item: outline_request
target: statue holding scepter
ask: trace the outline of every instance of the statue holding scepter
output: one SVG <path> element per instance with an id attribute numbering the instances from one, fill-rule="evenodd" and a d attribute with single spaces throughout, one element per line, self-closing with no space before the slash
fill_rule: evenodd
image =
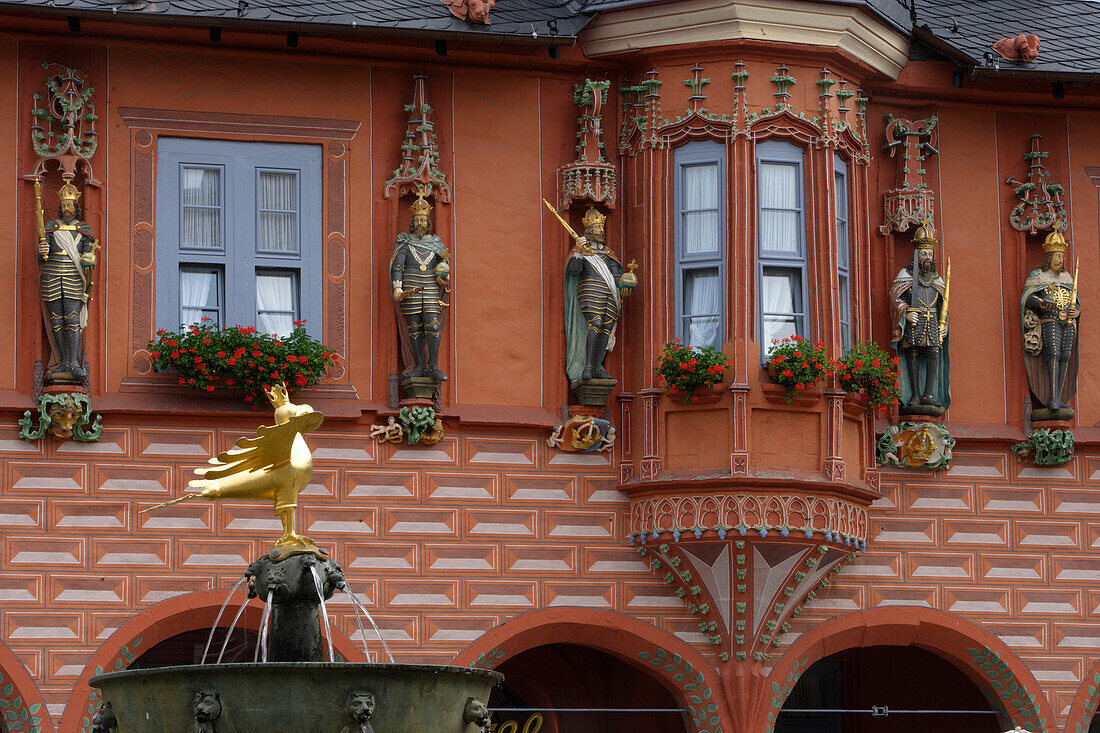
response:
<path id="1" fill-rule="evenodd" d="M 935 416 L 943 415 L 950 402 L 948 340 L 949 331 L 948 312 L 949 286 L 937 271 L 934 252 L 935 234 L 931 222 L 926 221 L 914 234 L 914 250 L 912 261 L 898 273 L 890 287 L 890 294 L 893 299 L 893 331 L 891 342 L 901 358 L 902 403 L 899 413 Z"/>
<path id="2" fill-rule="evenodd" d="M 401 345 L 406 367 L 405 377 L 426 378 L 437 384 L 448 379 L 438 367 L 438 361 L 441 333 L 449 304 L 445 298 L 450 286 L 450 256 L 439 236 L 432 233 L 431 204 L 424 198 L 430 194 L 430 189 L 421 189 L 410 207 L 411 217 L 409 231 L 398 234 L 390 263 L 390 277 L 393 298 L 398 312 Z M 434 391 L 434 383 L 429 393 Z"/>

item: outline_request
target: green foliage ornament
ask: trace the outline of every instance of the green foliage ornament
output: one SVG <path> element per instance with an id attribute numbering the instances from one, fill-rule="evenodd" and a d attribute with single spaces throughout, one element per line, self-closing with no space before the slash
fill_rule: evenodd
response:
<path id="1" fill-rule="evenodd" d="M 1040 429 L 1032 432 L 1026 441 L 1014 444 L 1011 449 L 1021 461 L 1031 460 L 1034 464 L 1042 466 L 1059 465 L 1066 463 L 1072 458 L 1075 446 L 1074 436 L 1071 431 L 1058 429 Z"/>

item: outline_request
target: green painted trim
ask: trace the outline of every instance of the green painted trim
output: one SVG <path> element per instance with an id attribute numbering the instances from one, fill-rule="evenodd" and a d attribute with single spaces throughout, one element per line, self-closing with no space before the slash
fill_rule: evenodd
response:
<path id="1" fill-rule="evenodd" d="M 662 647 L 655 647 L 653 655 L 644 651 L 639 653 L 639 658 L 654 667 L 660 668 L 671 675 L 672 679 L 683 692 L 688 711 L 691 717 L 694 733 L 723 733 L 717 704 L 712 701 L 712 689 L 706 685 L 703 672 L 695 670 L 692 664 L 676 653 L 670 654 Z"/>
<path id="2" fill-rule="evenodd" d="M 1036 701 L 1036 694 L 1030 694 L 1023 683 L 1016 679 L 1006 663 L 1001 660 L 998 654 L 983 646 L 981 650 L 974 648 L 967 649 L 973 664 L 988 677 L 990 686 L 995 694 L 994 702 L 998 707 L 1002 722 L 1005 727 L 1011 726 L 1014 717 L 1009 710 L 1010 705 L 1019 717 L 1024 719 L 1021 725 L 1026 730 L 1034 732 L 1047 730 L 1047 720 L 1041 717 L 1040 708 Z"/>

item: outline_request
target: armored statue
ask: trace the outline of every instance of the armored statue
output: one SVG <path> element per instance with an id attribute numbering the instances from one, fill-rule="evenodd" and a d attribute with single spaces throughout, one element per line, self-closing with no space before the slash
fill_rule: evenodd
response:
<path id="1" fill-rule="evenodd" d="M 577 237 L 566 267 L 565 288 L 565 317 L 567 348 L 566 368 L 571 384 L 581 381 L 614 379 L 602 366 L 606 355 L 614 346 L 617 323 L 620 315 L 622 294 L 637 285 L 637 279 L 633 272 L 625 272 L 621 262 L 605 245 L 605 216 L 594 208 L 590 208 L 582 219 L 584 235 Z"/>
<path id="2" fill-rule="evenodd" d="M 1043 243 L 1044 257 L 1041 267 L 1030 272 L 1026 279 L 1020 301 L 1026 369 L 1032 398 L 1044 407 L 1032 411 L 1035 419 L 1069 420 L 1074 413 L 1067 403 L 1075 395 L 1078 358 L 1079 320 L 1081 307 L 1077 294 L 1077 278 L 1065 270 L 1065 250 L 1068 245 L 1057 223 Z"/>
<path id="3" fill-rule="evenodd" d="M 47 324 L 51 353 L 46 380 L 46 384 L 81 384 L 87 376 L 84 366 L 84 333 L 88 322 L 87 307 L 91 282 L 89 277 L 97 259 L 95 251 L 99 246 L 89 226 L 81 220 L 80 190 L 67 179 L 59 192 L 58 219 L 43 223 L 39 183 L 35 182 L 38 201 L 38 249 L 40 293 Z"/>
<path id="4" fill-rule="evenodd" d="M 406 377 L 427 377 L 438 382 L 447 380 L 447 376 L 437 367 L 441 333 L 449 304 L 444 297 L 449 293 L 450 274 L 449 255 L 440 237 L 432 233 L 431 204 L 426 201 L 423 189 L 410 207 L 412 215 L 408 232 L 398 234 L 389 269 L 393 298 L 397 306 L 400 338 Z"/>
<path id="5" fill-rule="evenodd" d="M 950 403 L 948 335 L 948 310 L 950 267 L 949 261 L 947 282 L 937 272 L 934 251 L 935 231 L 927 220 L 914 235 L 914 252 L 911 262 L 898 273 L 889 290 L 893 301 L 893 327 L 891 343 L 901 358 L 900 364 L 902 388 L 902 414 L 942 415 Z"/>

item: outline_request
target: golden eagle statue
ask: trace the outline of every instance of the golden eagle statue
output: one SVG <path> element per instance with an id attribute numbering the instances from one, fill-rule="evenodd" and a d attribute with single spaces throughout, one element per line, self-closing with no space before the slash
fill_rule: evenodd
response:
<path id="1" fill-rule="evenodd" d="M 304 552 L 326 555 L 312 540 L 297 533 L 296 514 L 298 493 L 309 484 L 313 470 L 312 455 L 302 435 L 318 428 L 325 417 L 307 405 L 295 405 L 289 401 L 285 385 L 276 385 L 264 392 L 274 408 L 275 426 L 259 426 L 255 437 L 241 437 L 235 447 L 210 459 L 211 467 L 195 471 L 202 476 L 189 482 L 190 487 L 201 490 L 143 510 L 142 513 L 188 500 L 200 498 L 212 501 L 223 499 L 272 500 L 276 514 L 282 522 L 283 534 L 275 544 L 276 550 L 283 555 Z"/>

